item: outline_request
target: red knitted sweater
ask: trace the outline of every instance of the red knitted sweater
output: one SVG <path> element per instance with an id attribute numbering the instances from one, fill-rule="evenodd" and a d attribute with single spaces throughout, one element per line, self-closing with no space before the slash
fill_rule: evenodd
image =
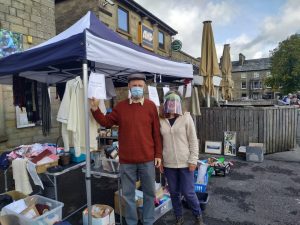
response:
<path id="1" fill-rule="evenodd" d="M 108 128 L 114 125 L 118 125 L 119 129 L 118 133 L 119 137 L 119 153 L 120 163 L 142 163 L 152 161 L 156 158 L 162 158 L 162 147 L 158 114 L 155 104 L 151 101 L 145 98 L 144 104 L 136 103 L 129 104 L 129 99 L 121 101 L 113 110 L 110 114 L 104 116 L 99 109 L 93 112 L 92 113 L 96 121 L 101 125 Z"/>

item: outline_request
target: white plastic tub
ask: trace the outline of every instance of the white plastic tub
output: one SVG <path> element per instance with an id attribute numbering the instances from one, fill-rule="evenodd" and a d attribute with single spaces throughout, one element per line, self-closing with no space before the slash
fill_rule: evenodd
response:
<path id="1" fill-rule="evenodd" d="M 21 214 L 19 214 L 7 207 L 7 206 L 2 209 L 2 213 L 5 214 L 11 214 L 15 215 L 19 218 L 20 222 L 21 225 L 52 225 L 56 222 L 61 221 L 62 217 L 62 209 L 64 205 L 62 202 L 60 202 L 41 196 L 37 195 L 33 195 L 25 198 L 25 202 L 33 201 L 36 203 L 34 204 L 39 204 L 48 205 L 50 209 L 50 210 L 42 215 L 32 219 L 28 218 Z M 16 202 L 11 203 L 16 205 Z"/>

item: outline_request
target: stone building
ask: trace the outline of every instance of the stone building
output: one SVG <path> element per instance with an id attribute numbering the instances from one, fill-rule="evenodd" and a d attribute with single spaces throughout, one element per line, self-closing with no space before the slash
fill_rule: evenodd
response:
<path id="1" fill-rule="evenodd" d="M 175 52 L 171 50 L 171 44 L 173 36 L 177 34 L 177 31 L 172 28 L 164 22 L 147 10 L 133 0 L 113 0 L 109 1 L 103 0 L 86 0 L 83 5 L 82 0 L 56 0 L 56 23 L 57 33 L 60 33 L 86 14 L 89 10 L 95 13 L 101 21 L 124 38 L 129 40 L 136 44 L 165 57 L 171 58 L 177 61 L 183 61 L 191 63 L 194 65 L 199 67 L 199 60 L 183 52 L 184 51 Z"/>
<path id="2" fill-rule="evenodd" d="M 55 26 L 54 6 L 55 8 L 54 0 L 0 0 L 0 30 L 11 31 L 22 35 L 22 42 L 23 50 L 38 44 L 54 36 L 56 31 Z M 55 98 L 55 90 L 51 88 L 52 98 L 52 127 L 50 135 L 45 137 L 42 134 L 42 130 L 40 126 L 17 129 L 16 126 L 16 110 L 13 104 L 13 99 L 12 86 L 6 85 L 0 85 L 0 151 L 23 144 L 26 144 L 38 142 L 55 141 L 59 134 L 59 126 L 56 122 L 56 115 L 59 102 Z"/>
<path id="3" fill-rule="evenodd" d="M 56 16 L 56 25 L 57 33 L 60 33 L 73 24 L 82 17 L 89 11 L 91 11 L 108 27 L 124 38 L 142 47 L 159 55 L 175 61 L 184 62 L 193 64 L 195 74 L 198 74 L 199 68 L 200 60 L 191 56 L 183 51 L 173 51 L 171 47 L 172 40 L 177 33 L 174 29 L 137 3 L 133 0 L 113 0 L 109 1 L 105 0 L 85 0 L 83 5 L 82 0 L 56 0 L 55 14 Z M 126 88 L 117 88 L 117 96 L 114 100 L 114 104 L 122 100 L 128 96 L 127 86 Z M 163 90 L 158 89 L 159 95 Z M 144 94 L 147 96 L 147 89 Z"/>
<path id="4" fill-rule="evenodd" d="M 260 99 L 274 99 L 274 93 L 271 88 L 265 85 L 264 81 L 266 77 L 271 76 L 270 67 L 271 66 L 270 62 L 270 58 L 266 58 L 254 59 L 246 60 L 246 57 L 240 53 L 239 56 L 239 61 L 232 61 L 232 78 L 234 82 L 233 96 L 234 100 L 243 99 L 251 99 L 255 100 Z"/>

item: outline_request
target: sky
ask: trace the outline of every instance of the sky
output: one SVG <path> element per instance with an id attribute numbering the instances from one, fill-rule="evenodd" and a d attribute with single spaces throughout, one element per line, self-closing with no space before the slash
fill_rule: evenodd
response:
<path id="1" fill-rule="evenodd" d="M 277 47 L 278 43 L 286 39 L 291 35 L 296 33 L 300 33 L 300 0 L 134 0 L 170 26 L 179 33 L 174 38 L 181 40 L 183 44 L 182 50 L 195 57 L 201 57 L 201 41 L 202 37 L 203 21 L 211 20 L 218 58 L 222 57 L 223 48 L 224 44 L 230 44 L 231 48 L 231 60 L 238 60 L 238 54 L 241 53 L 245 55 L 247 59 L 252 59 L 265 57 L 269 57 L 270 51 Z"/>

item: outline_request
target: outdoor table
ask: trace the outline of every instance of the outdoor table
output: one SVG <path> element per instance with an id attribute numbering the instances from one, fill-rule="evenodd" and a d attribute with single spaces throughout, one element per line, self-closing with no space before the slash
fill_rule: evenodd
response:
<path id="1" fill-rule="evenodd" d="M 11 165 L 5 170 L 4 171 L 4 178 L 5 188 L 5 192 L 9 191 L 8 190 L 7 176 L 7 174 L 8 172 L 11 167 Z"/>
<path id="2" fill-rule="evenodd" d="M 85 160 L 84 162 L 74 164 L 74 163 L 71 164 L 67 166 L 65 166 L 63 170 L 58 172 L 50 172 L 46 171 L 44 174 L 51 183 L 53 185 L 54 189 L 54 198 L 57 202 L 58 200 L 57 181 L 57 177 L 58 177 L 66 173 L 70 172 L 86 165 L 86 164 Z M 65 220 L 67 219 L 76 213 L 81 210 L 85 207 L 86 207 L 86 204 L 84 204 L 84 205 L 77 209 L 73 212 L 69 214 L 65 217 L 62 219 Z"/>

